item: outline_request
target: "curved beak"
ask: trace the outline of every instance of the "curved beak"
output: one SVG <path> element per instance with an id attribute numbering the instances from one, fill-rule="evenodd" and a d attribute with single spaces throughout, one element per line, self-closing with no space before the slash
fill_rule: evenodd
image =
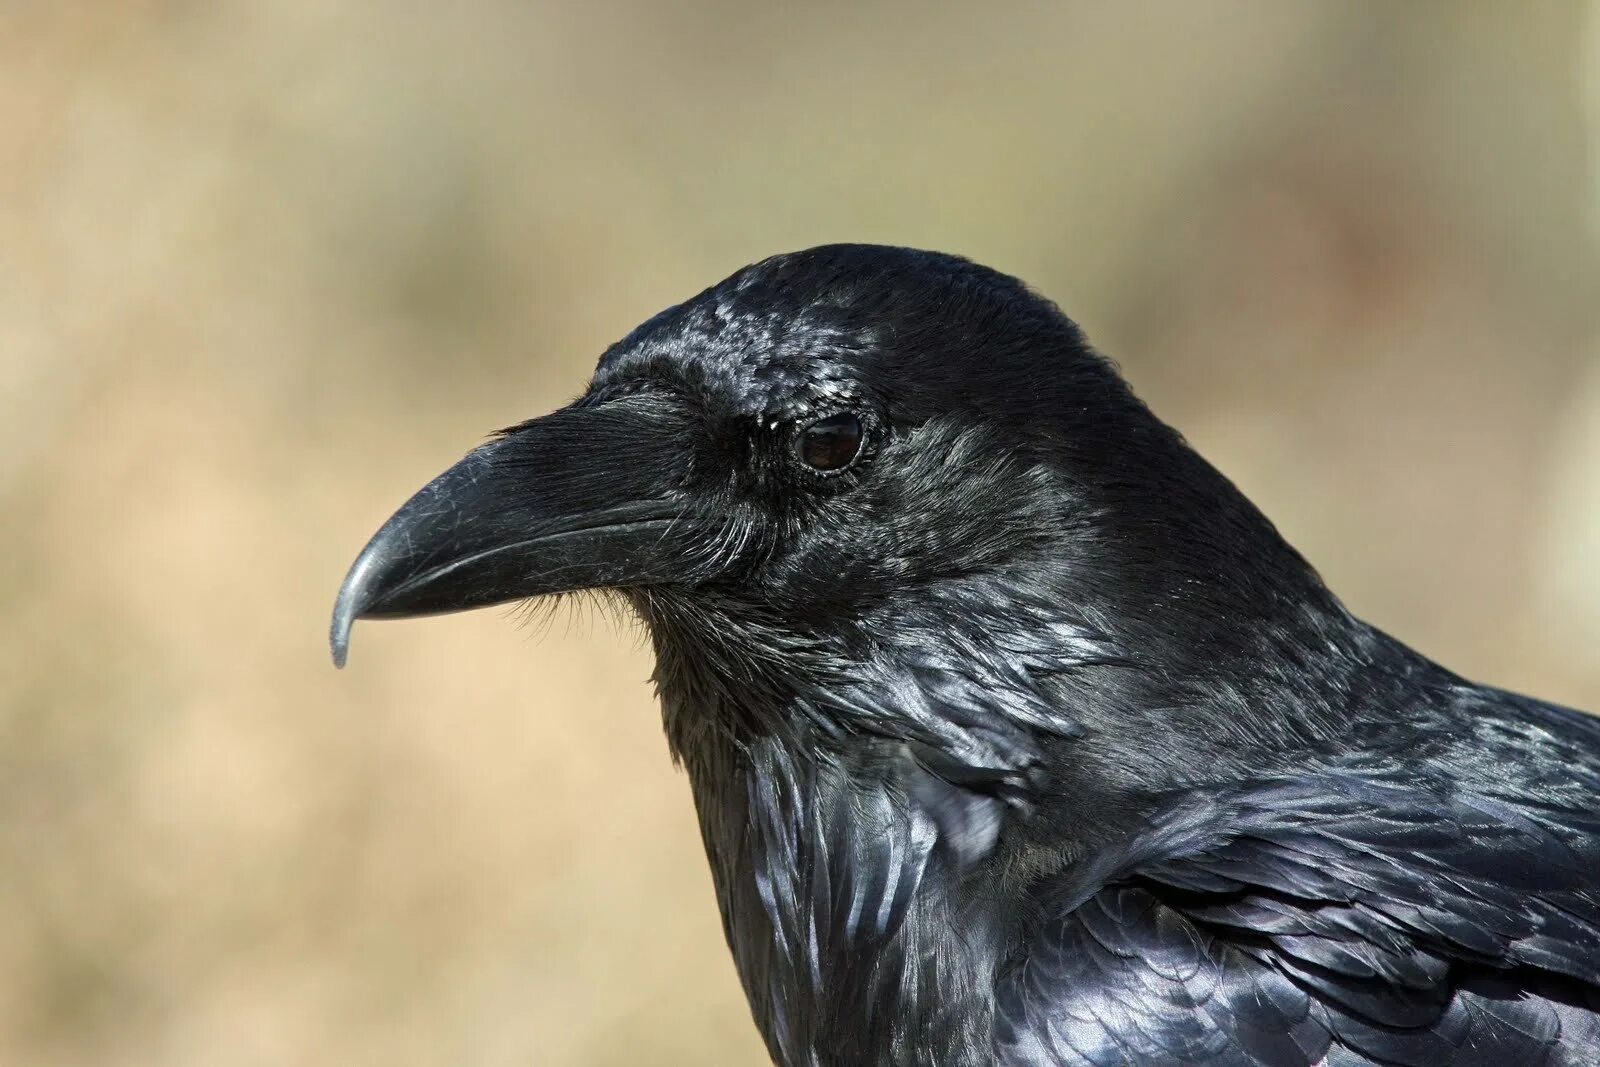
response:
<path id="1" fill-rule="evenodd" d="M 526 423 L 473 451 L 414 495 L 374 535 L 347 573 L 333 611 L 329 642 L 336 667 L 345 663 L 351 626 L 358 618 L 392 618 L 454 612 L 541 595 L 588 588 L 644 586 L 682 580 L 706 534 L 706 525 L 689 514 L 678 488 L 688 459 L 683 421 L 658 399 L 631 397 L 590 408 L 569 408 Z"/>

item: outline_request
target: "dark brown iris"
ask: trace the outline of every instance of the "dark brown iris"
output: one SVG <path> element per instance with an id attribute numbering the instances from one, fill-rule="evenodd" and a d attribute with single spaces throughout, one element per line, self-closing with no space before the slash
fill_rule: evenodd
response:
<path id="1" fill-rule="evenodd" d="M 863 425 L 855 413 L 841 412 L 811 423 L 800 431 L 796 447 L 799 458 L 808 466 L 820 472 L 832 472 L 844 469 L 856 458 L 863 440 Z"/>

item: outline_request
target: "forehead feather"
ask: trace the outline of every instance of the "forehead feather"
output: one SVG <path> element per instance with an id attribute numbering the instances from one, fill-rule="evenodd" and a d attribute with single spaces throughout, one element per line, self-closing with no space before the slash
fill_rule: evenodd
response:
<path id="1" fill-rule="evenodd" d="M 865 355 L 879 344 L 883 330 L 836 296 L 805 301 L 793 290 L 740 275 L 652 318 L 610 349 L 601 360 L 596 382 L 621 382 L 633 379 L 655 379 L 713 395 L 721 408 L 736 415 L 780 417 L 813 409 L 832 400 L 844 400 L 857 394 Z"/>

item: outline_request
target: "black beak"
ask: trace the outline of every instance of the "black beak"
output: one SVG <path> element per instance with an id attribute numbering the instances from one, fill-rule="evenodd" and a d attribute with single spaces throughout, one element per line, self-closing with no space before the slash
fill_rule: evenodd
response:
<path id="1" fill-rule="evenodd" d="M 417 493 L 376 532 L 347 574 L 334 607 L 330 636 L 334 664 L 344 666 L 351 627 L 356 619 L 428 615 L 476 608 L 546 594 L 597 587 L 634 587 L 683 581 L 708 528 L 682 504 L 681 482 L 688 461 L 685 422 L 662 401 L 636 395 L 594 407 L 565 409 L 525 424 L 472 452 Z"/>

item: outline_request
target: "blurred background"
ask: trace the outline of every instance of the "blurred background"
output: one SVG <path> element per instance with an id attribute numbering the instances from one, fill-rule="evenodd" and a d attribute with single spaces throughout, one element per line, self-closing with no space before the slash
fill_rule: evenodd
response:
<path id="1" fill-rule="evenodd" d="M 1472 677 L 1600 709 L 1600 329 L 1595 302 L 1600 230 L 1600 4 L 1238 1 L 953 6 L 598 3 L 0 2 L 0 1063 L 38 1065 L 756 1064 L 764 1061 L 721 936 L 685 782 L 668 764 L 638 632 L 570 610 L 532 628 L 503 612 L 358 627 L 350 669 L 334 672 L 325 645 L 326 616 L 347 563 L 393 506 L 492 430 L 554 407 L 578 392 L 601 349 L 645 317 L 765 254 L 848 238 L 955 250 L 1028 279 L 1079 320 L 1147 398 L 1256 499 L 1358 612 Z"/>

